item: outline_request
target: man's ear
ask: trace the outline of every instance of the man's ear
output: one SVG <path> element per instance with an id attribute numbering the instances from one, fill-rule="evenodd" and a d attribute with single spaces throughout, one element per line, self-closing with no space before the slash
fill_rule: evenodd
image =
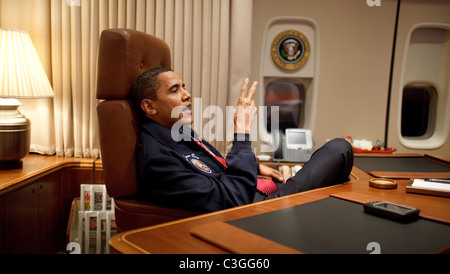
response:
<path id="1" fill-rule="evenodd" d="M 155 102 L 149 99 L 143 99 L 141 102 L 141 107 L 146 114 L 149 115 L 155 115 L 157 112 L 155 104 Z"/>

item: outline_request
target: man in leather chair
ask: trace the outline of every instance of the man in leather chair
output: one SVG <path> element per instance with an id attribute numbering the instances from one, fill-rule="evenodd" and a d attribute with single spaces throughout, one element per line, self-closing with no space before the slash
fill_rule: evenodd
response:
<path id="1" fill-rule="evenodd" d="M 244 80 L 234 118 L 234 137 L 232 150 L 223 158 L 217 150 L 201 138 L 189 127 L 192 122 L 191 95 L 185 88 L 183 82 L 175 72 L 166 68 L 159 67 L 145 72 L 138 77 L 132 86 L 131 93 L 133 102 L 140 113 L 140 132 L 137 155 L 137 169 L 141 195 L 154 203 L 196 212 L 210 212 L 291 194 L 347 181 L 353 165 L 353 153 L 351 145 L 343 139 L 335 139 L 327 143 L 313 154 L 311 158 L 295 176 L 285 182 L 280 172 L 267 166 L 256 163 L 255 156 L 251 149 L 250 128 L 256 116 L 256 108 L 253 98 L 257 85 L 255 81 L 249 90 L 249 79 Z M 275 183 L 272 191 L 266 191 L 272 187 L 260 188 L 257 184 L 259 175 L 270 177 Z M 178 109 L 177 115 L 172 114 L 173 109 Z"/>

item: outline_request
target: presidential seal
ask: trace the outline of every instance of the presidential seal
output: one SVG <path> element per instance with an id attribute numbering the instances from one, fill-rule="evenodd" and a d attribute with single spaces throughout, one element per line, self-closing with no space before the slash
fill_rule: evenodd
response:
<path id="1" fill-rule="evenodd" d="M 310 46 L 308 40 L 301 32 L 294 30 L 286 30 L 277 35 L 274 39 L 272 43 L 271 50 L 272 57 L 275 63 L 280 67 L 284 69 L 290 70 L 294 70 L 299 68 L 303 66 L 307 61 L 310 53 Z"/>

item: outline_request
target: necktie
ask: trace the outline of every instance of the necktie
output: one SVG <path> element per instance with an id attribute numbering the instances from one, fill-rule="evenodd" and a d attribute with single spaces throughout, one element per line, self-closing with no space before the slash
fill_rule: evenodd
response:
<path id="1" fill-rule="evenodd" d="M 193 133 L 191 136 L 194 141 L 205 150 L 219 162 L 225 168 L 227 168 L 227 165 L 225 159 L 221 157 L 214 154 L 208 147 L 204 145 L 201 141 L 194 137 Z"/>
<path id="2" fill-rule="evenodd" d="M 265 177 L 258 177 L 257 180 L 257 189 L 263 193 L 267 195 L 278 191 L 278 188 L 275 183 L 271 178 Z"/>
<path id="3" fill-rule="evenodd" d="M 267 195 L 268 195 L 277 191 L 278 191 L 278 187 L 276 185 L 273 181 L 273 180 L 267 177 L 258 177 L 257 180 L 257 189 L 263 193 Z M 199 136 L 198 138 L 194 137 L 194 134 L 191 134 L 191 138 L 200 146 L 205 150 L 212 156 L 220 163 L 221 163 L 224 168 L 227 168 L 227 165 L 225 159 L 221 157 L 216 155 L 206 146 L 201 142 Z"/>

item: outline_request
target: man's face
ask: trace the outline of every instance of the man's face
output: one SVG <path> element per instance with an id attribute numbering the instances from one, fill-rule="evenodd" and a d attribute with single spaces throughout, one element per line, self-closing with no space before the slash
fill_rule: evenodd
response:
<path id="1" fill-rule="evenodd" d="M 191 95 L 191 94 L 184 89 L 184 83 L 175 72 L 171 71 L 158 74 L 158 79 L 161 87 L 157 90 L 156 95 L 157 99 L 154 101 L 147 99 L 143 100 L 143 104 L 151 104 L 147 110 L 142 106 L 150 118 L 167 128 L 171 128 L 175 123 L 181 119 L 183 124 L 192 124 Z"/>

